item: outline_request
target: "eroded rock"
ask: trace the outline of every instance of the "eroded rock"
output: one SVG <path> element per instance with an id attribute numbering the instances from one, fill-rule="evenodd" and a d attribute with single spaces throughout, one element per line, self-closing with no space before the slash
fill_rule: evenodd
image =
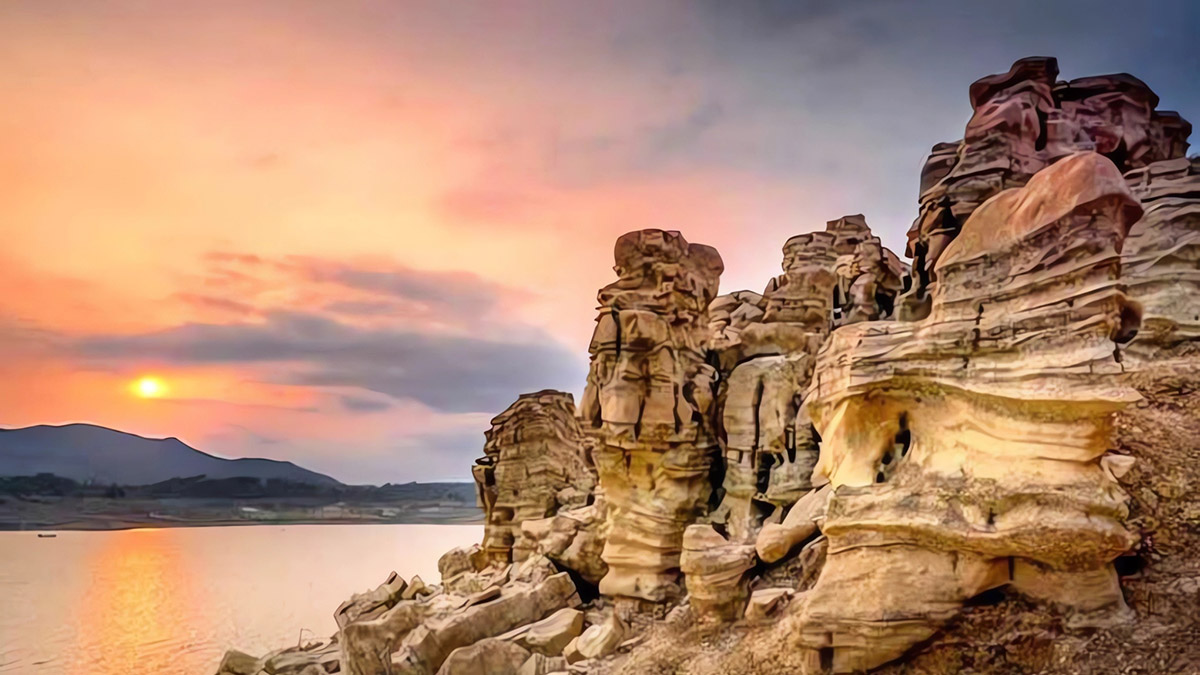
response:
<path id="1" fill-rule="evenodd" d="M 856 324 L 837 329 L 819 357 L 807 404 L 824 443 L 816 474 L 833 488 L 822 530 L 829 540 L 829 553 L 819 579 L 807 597 L 799 623 L 800 643 L 813 650 L 831 650 L 834 670 L 866 669 L 895 658 L 954 616 L 965 599 L 1010 580 L 1013 559 L 1030 560 L 1063 574 L 1094 575 L 1137 540 L 1125 527 L 1126 496 L 1100 469 L 1113 413 L 1138 397 L 1115 377 L 1122 372 L 1112 339 L 1128 329 L 1127 299 L 1120 283 L 1120 245 L 1141 210 L 1113 163 L 1094 152 L 1071 155 L 1038 173 L 1025 187 L 1003 192 L 980 206 L 940 258 L 930 317 L 920 323 Z"/>
<path id="2" fill-rule="evenodd" d="M 468 646 L 455 649 L 437 671 L 437 675 L 479 675 L 485 673 L 489 675 L 517 675 L 521 667 L 529 658 L 529 651 L 516 644 L 495 638 L 485 638 Z"/>
<path id="3" fill-rule="evenodd" d="M 598 440 L 594 455 L 607 506 L 608 534 L 602 557 L 609 569 L 599 584 L 602 593 L 659 602 L 678 594 L 679 557 L 684 529 L 704 509 L 712 487 L 708 480 L 716 450 L 712 416 L 716 369 L 704 361 L 708 335 L 707 307 L 715 297 L 723 264 L 713 248 L 689 243 L 676 231 L 644 230 L 619 237 L 614 251 L 618 280 L 599 291 L 600 312 L 589 349 L 592 359 L 580 414 L 584 425 Z"/>
<path id="4" fill-rule="evenodd" d="M 691 603 L 698 616 L 709 619 L 732 620 L 742 614 L 748 593 L 748 580 L 745 574 L 755 565 L 755 553 L 753 545 L 731 542 L 708 524 L 695 524 L 688 527 L 684 535 L 681 567 L 686 577 Z"/>
<path id="5" fill-rule="evenodd" d="M 485 456 L 478 460 L 473 470 L 486 520 L 483 550 L 490 561 L 500 564 L 523 560 L 533 552 L 519 545 L 520 527 L 523 522 L 552 516 L 561 509 L 585 506 L 597 480 L 588 452 L 584 435 L 577 420 L 573 397 L 568 393 L 546 390 L 520 396 L 514 404 L 492 420 L 492 428 L 486 433 Z"/>
<path id="6" fill-rule="evenodd" d="M 913 292 L 904 299 L 903 319 L 920 319 L 928 314 L 930 294 L 938 278 L 937 266 L 943 252 L 976 208 L 1003 190 L 1024 185 L 1034 174 L 1058 160 L 1078 151 L 1096 151 L 1114 162 L 1121 173 L 1185 155 L 1190 125 L 1173 112 L 1156 110 L 1159 98 L 1139 79 L 1123 74 L 1082 78 L 1068 82 L 1057 82 L 1058 60 L 1048 57 L 1032 57 L 1018 60 L 1007 73 L 985 77 L 970 86 L 970 101 L 974 112 L 961 142 L 935 145 L 922 174 L 919 216 L 909 231 L 907 255 L 913 258 Z"/>
<path id="7" fill-rule="evenodd" d="M 506 586 L 498 597 L 451 614 L 429 618 L 411 630 L 401 641 L 397 650 L 386 655 L 391 666 L 377 666 L 375 671 L 363 670 L 358 672 L 385 672 L 410 675 L 428 675 L 436 672 L 452 651 L 490 637 L 496 637 L 518 626 L 536 621 L 556 610 L 579 603 L 575 587 L 566 573 L 559 573 L 545 579 L 536 585 L 522 584 Z"/>

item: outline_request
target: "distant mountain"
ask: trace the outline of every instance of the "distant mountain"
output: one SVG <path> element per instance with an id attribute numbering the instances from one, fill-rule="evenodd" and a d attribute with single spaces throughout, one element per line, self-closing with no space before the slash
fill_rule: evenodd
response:
<path id="1" fill-rule="evenodd" d="M 329 487 L 340 486 L 340 482 L 328 476 L 305 469 L 290 462 L 256 458 L 226 459 L 213 456 L 192 448 L 175 438 L 151 439 L 91 424 L 70 424 L 61 426 L 42 425 L 17 429 L 0 429 L 0 476 L 17 476 L 50 473 L 80 482 L 127 485 L 147 485 L 171 479 L 203 475 L 210 479 L 245 477 L 264 479 L 278 479 Z"/>

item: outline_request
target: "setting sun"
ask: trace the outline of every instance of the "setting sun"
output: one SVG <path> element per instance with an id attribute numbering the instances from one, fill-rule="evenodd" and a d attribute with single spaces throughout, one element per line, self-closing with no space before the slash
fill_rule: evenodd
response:
<path id="1" fill-rule="evenodd" d="M 154 398 L 162 396 L 165 392 L 166 388 L 162 380 L 154 377 L 143 377 L 133 383 L 132 389 L 137 396 L 144 398 Z"/>

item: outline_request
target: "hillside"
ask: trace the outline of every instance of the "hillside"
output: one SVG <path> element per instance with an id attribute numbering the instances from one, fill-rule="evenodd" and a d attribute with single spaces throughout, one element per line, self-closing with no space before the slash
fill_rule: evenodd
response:
<path id="1" fill-rule="evenodd" d="M 191 447 L 175 438 L 151 439 L 91 424 L 71 424 L 60 426 L 42 425 L 24 428 L 0 430 L 0 476 L 28 476 L 47 473 L 81 482 L 127 485 L 147 485 L 172 479 L 204 475 L 211 480 L 242 477 L 283 480 L 326 487 L 340 486 L 340 482 L 331 477 L 302 468 L 290 462 L 256 458 L 228 459 L 213 456 Z"/>

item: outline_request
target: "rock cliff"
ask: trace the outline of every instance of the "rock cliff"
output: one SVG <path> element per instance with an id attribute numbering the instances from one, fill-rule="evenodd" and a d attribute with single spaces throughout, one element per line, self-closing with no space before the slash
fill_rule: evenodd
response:
<path id="1" fill-rule="evenodd" d="M 483 544 L 443 555 L 439 586 L 393 576 L 337 608 L 338 636 L 258 658 L 230 651 L 218 672 L 225 675 L 272 673 L 758 673 L 1200 672 L 1200 189 L 1200 160 L 1185 157 L 1190 127 L 1138 79 L 1124 74 L 1059 81 L 1057 61 L 1037 56 L 970 85 L 971 118 L 961 141 L 935 145 L 921 175 L 918 217 L 909 233 L 911 268 L 883 246 L 861 215 L 847 215 L 784 242 L 782 272 L 762 290 L 717 294 L 722 265 L 718 252 L 671 231 L 643 230 L 621 236 L 614 249 L 616 281 L 601 289 L 588 378 L 578 413 L 569 394 L 547 391 L 524 395 L 494 420 L 474 473 L 487 517 Z"/>

